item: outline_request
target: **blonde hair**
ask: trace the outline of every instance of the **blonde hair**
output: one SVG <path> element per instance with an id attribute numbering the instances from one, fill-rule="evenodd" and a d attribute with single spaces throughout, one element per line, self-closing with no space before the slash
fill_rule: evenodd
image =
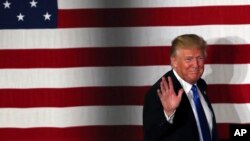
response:
<path id="1" fill-rule="evenodd" d="M 201 37 L 195 34 L 184 34 L 182 35 L 181 35 L 175 38 L 172 42 L 172 44 L 170 50 L 170 57 L 172 57 L 176 55 L 176 51 L 181 48 L 188 48 L 186 49 L 191 48 L 189 49 L 195 48 L 200 49 L 204 54 L 206 58 L 206 51 L 207 45 L 205 40 Z"/>

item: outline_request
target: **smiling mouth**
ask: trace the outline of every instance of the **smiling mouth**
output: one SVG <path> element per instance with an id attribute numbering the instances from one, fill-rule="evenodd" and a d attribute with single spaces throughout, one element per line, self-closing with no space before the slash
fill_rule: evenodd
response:
<path id="1" fill-rule="evenodd" d="M 191 71 L 191 73 L 197 73 L 201 72 L 197 70 L 195 71 Z"/>
<path id="2" fill-rule="evenodd" d="M 197 75 L 201 74 L 197 71 L 198 72 L 191 72 L 192 75 Z"/>
<path id="3" fill-rule="evenodd" d="M 201 71 L 201 69 L 194 69 L 189 72 L 193 73 L 200 73 Z"/>

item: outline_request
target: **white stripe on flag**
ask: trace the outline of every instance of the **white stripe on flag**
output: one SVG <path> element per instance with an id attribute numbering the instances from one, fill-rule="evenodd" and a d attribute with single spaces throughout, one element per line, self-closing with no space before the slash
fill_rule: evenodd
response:
<path id="1" fill-rule="evenodd" d="M 250 44 L 250 34 L 241 34 L 246 31 L 250 31 L 250 25 L 210 25 L 208 26 L 195 26 L 161 27 L 132 27 L 110 28 L 84 28 L 62 29 L 55 29 L 37 30 L 33 29 L 29 30 L 0 30 L 0 43 L 1 49 L 29 49 L 52 48 L 65 48 L 88 47 L 131 47 L 139 46 L 143 47 L 150 46 L 170 46 L 172 39 L 181 34 L 190 33 L 195 33 L 202 36 L 209 44 Z"/>
<path id="2" fill-rule="evenodd" d="M 170 67 L 164 66 L 153 66 L 151 67 L 86 67 L 78 68 L 44 69 L 4 69 L 0 70 L 0 87 L 3 88 L 59 88 L 70 87 L 107 86 L 143 86 L 152 84 L 168 70 L 170 69 Z"/>
<path id="3" fill-rule="evenodd" d="M 105 125 L 142 125 L 142 106 L 83 106 L 79 107 L 57 108 L 22 108 L 24 109 L 16 108 L 0 108 L 0 128 L 7 127 L 23 128 L 42 127 L 67 127 L 82 126 Z M 250 123 L 250 104 L 213 104 L 213 106 L 217 120 L 217 123 Z"/>
<path id="4" fill-rule="evenodd" d="M 17 108 L 0 108 L 0 128 L 3 127 L 27 128 L 32 127 L 63 127 L 82 126 L 105 125 L 142 125 L 142 106 L 83 106 L 79 107 L 57 108 L 27 108 L 23 109 Z"/>
<path id="5" fill-rule="evenodd" d="M 249 125 L 250 121 L 250 104 L 248 103 L 246 104 L 213 104 L 214 111 L 216 116 L 216 119 L 217 123 L 239 123 L 243 124 L 248 123 Z"/>
<path id="6" fill-rule="evenodd" d="M 59 9 L 68 9 L 95 8 L 135 8 L 154 7 L 183 7 L 200 6 L 204 6 L 231 5 L 245 5 L 250 4 L 250 0 L 205 0 L 207 1 L 201 0 L 58 0 L 58 5 Z"/>
<path id="7" fill-rule="evenodd" d="M 0 87 L 3 88 L 64 88 L 69 87 L 108 86 L 149 86 L 153 84 L 164 74 L 171 69 L 170 66 L 145 66 L 141 67 L 89 67 L 77 68 L 45 69 L 0 69 Z M 224 64 L 218 65 L 215 64 L 211 65 L 206 65 L 206 70 L 203 76 L 208 84 L 250 84 L 250 74 L 248 70 L 250 70 L 250 64 L 240 64 L 228 65 Z"/>

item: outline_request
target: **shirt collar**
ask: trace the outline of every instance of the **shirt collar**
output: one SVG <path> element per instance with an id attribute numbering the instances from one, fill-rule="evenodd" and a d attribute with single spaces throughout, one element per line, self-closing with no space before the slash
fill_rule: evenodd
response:
<path id="1" fill-rule="evenodd" d="M 185 92 L 187 95 L 189 93 L 192 87 L 192 85 L 184 80 L 179 76 L 175 70 L 173 70 L 173 72 L 177 79 L 179 81 Z"/>

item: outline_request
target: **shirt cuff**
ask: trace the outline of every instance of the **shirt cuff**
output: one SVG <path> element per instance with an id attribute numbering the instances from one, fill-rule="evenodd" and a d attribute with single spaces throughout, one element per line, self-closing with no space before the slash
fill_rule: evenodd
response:
<path id="1" fill-rule="evenodd" d="M 173 119 L 175 115 L 175 111 L 176 112 L 175 110 L 169 117 L 165 111 L 164 112 L 165 116 L 167 121 L 172 124 L 173 123 Z"/>

